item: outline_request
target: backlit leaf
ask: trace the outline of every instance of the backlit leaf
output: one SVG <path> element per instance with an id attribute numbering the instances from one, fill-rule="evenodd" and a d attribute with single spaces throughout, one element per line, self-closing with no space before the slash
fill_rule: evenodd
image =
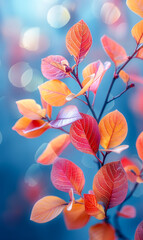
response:
<path id="1" fill-rule="evenodd" d="M 90 236 L 89 240 L 114 240 L 116 239 L 115 235 L 115 231 L 113 227 L 110 224 L 106 223 L 100 223 L 95 225 L 91 227 L 90 226 L 89 232 L 89 236 Z"/>
<path id="2" fill-rule="evenodd" d="M 99 151 L 104 152 L 104 151 L 109 152 L 114 152 L 119 154 L 123 151 L 129 148 L 129 146 L 127 145 L 120 145 L 120 146 L 110 149 L 99 149 Z"/>
<path id="3" fill-rule="evenodd" d="M 136 144 L 137 154 L 138 152 L 139 157 L 143 160 L 143 132 L 141 132 L 137 139 Z"/>
<path id="4" fill-rule="evenodd" d="M 59 215 L 63 210 L 67 204 L 66 203 L 63 199 L 53 196 L 46 196 L 48 197 L 43 197 L 43 198 L 36 202 L 32 210 L 31 217 L 30 219 L 35 222 L 39 223 L 43 223 L 51 221 L 53 219 Z"/>
<path id="5" fill-rule="evenodd" d="M 136 24 L 132 29 L 131 31 L 132 35 L 135 39 L 137 43 L 138 44 L 139 44 L 143 43 L 143 20 L 142 20 Z"/>
<path id="6" fill-rule="evenodd" d="M 84 227 L 87 223 L 89 221 L 90 217 L 85 211 L 84 200 L 82 199 L 80 199 L 73 204 L 71 211 L 68 211 L 66 207 L 63 212 L 64 214 L 64 218 L 66 225 L 69 230 L 74 229 L 78 229 Z"/>
<path id="7" fill-rule="evenodd" d="M 67 106 L 61 109 L 58 114 L 56 118 L 57 119 L 50 122 L 51 127 L 56 128 L 60 128 L 64 126 L 68 125 L 76 121 L 77 120 L 82 118 L 79 112 L 77 107 L 73 105 L 68 105 L 70 106 Z"/>
<path id="8" fill-rule="evenodd" d="M 73 55 L 77 65 L 84 59 L 88 52 L 92 44 L 92 37 L 89 29 L 86 23 L 82 20 L 81 20 L 73 26 L 71 28 L 68 32 L 66 38 L 66 46 L 70 54 Z"/>
<path id="9" fill-rule="evenodd" d="M 84 175 L 81 169 L 75 164 L 67 159 L 59 158 L 58 161 L 57 159 L 53 165 L 53 167 L 51 173 L 51 180 L 53 184 L 58 190 L 66 192 L 69 192 L 71 188 L 73 188 L 73 192 L 77 194 L 81 195 L 81 193 L 85 183 Z"/>
<path id="10" fill-rule="evenodd" d="M 140 176 L 140 171 L 136 164 L 132 161 L 126 157 L 123 157 L 121 160 L 122 165 L 124 169 L 127 174 L 127 176 L 128 180 L 132 182 L 136 182 L 140 179 L 139 174 Z"/>
<path id="11" fill-rule="evenodd" d="M 136 210 L 134 206 L 128 205 L 124 205 L 126 206 L 123 206 L 121 210 L 119 210 L 121 211 L 117 213 L 118 215 L 118 216 L 126 218 L 134 218 L 136 215 Z"/>
<path id="12" fill-rule="evenodd" d="M 101 220 L 105 218 L 105 214 L 103 206 L 97 203 L 97 201 L 95 195 L 91 194 L 84 194 L 84 196 L 85 210 L 87 214 L 93 216 L 98 219 Z"/>
<path id="13" fill-rule="evenodd" d="M 94 73 L 95 75 L 95 79 L 91 86 L 90 86 L 89 90 L 93 92 L 95 95 L 96 93 L 98 88 L 103 77 L 105 73 L 111 65 L 111 63 L 109 62 L 105 62 L 103 66 L 102 62 L 99 59 L 98 61 L 91 63 L 84 68 L 82 73 L 83 75 L 84 80 L 83 80 L 82 84 L 83 88 L 87 83 L 88 80 L 89 82 L 89 76 L 93 75 Z"/>
<path id="14" fill-rule="evenodd" d="M 46 113 L 46 110 L 45 109 L 41 109 L 41 106 L 34 101 L 36 100 L 30 99 L 22 99 L 24 100 L 20 100 L 16 102 L 19 112 L 26 117 L 33 120 L 39 120 L 45 117 Z"/>
<path id="15" fill-rule="evenodd" d="M 105 35 L 101 38 L 101 40 L 102 44 L 105 51 L 111 59 L 115 64 L 115 66 L 117 66 L 125 62 L 128 58 L 128 57 L 124 48 L 116 42 L 110 38 Z"/>
<path id="16" fill-rule="evenodd" d="M 79 151 L 95 155 L 97 153 L 99 146 L 100 140 L 100 136 L 97 122 L 96 121 L 92 116 L 85 114 L 81 113 L 82 119 L 78 120 L 71 125 L 70 132 L 70 136 L 72 144 L 76 147 Z"/>
<path id="17" fill-rule="evenodd" d="M 142 240 L 143 238 L 143 221 L 141 222 L 140 223 L 137 228 L 135 233 L 135 237 L 134 240 Z"/>
<path id="18" fill-rule="evenodd" d="M 126 137 L 128 129 L 126 120 L 125 118 L 119 111 L 115 110 L 116 111 L 111 112 L 102 118 L 99 124 L 99 128 L 101 139 L 100 143 L 102 147 L 106 149 L 113 148 L 119 145 L 123 142 Z"/>
<path id="19" fill-rule="evenodd" d="M 51 80 L 46 82 L 39 86 L 39 90 L 42 98 L 49 104 L 52 106 L 60 106 L 64 105 L 67 101 L 66 98 L 71 92 L 66 85 L 66 84 L 60 81 L 61 80 L 56 80 Z"/>
<path id="20" fill-rule="evenodd" d="M 48 104 L 45 100 L 41 98 L 41 102 L 44 109 L 45 107 L 46 111 L 46 112 L 49 118 L 51 118 L 52 112 L 52 106 Z"/>
<path id="21" fill-rule="evenodd" d="M 130 76 L 123 70 L 121 70 L 119 74 L 120 78 L 124 81 L 122 82 L 128 83 L 129 79 L 130 81 Z"/>
<path id="22" fill-rule="evenodd" d="M 54 79 L 62 79 L 68 77 L 69 77 L 69 74 L 70 73 L 66 72 L 66 66 L 70 67 L 68 62 L 63 56 L 55 55 L 51 55 L 47 57 L 43 59 L 42 58 L 41 69 L 42 73 L 46 78 L 51 80 Z"/>
<path id="23" fill-rule="evenodd" d="M 96 198 L 98 202 L 103 202 L 104 205 L 106 209 L 114 207 L 118 205 L 123 202 L 127 194 L 128 186 L 127 177 L 125 172 L 122 166 L 120 161 L 118 161 L 116 162 L 109 163 L 100 168 L 100 169 L 95 176 L 93 182 L 93 190 Z"/>
<path id="24" fill-rule="evenodd" d="M 143 0 L 127 0 L 127 2 L 126 2 L 128 7 L 134 12 L 140 16 L 143 17 Z"/>
<path id="25" fill-rule="evenodd" d="M 143 59 L 143 47 L 137 52 L 136 57 L 137 58 Z"/>
<path id="26" fill-rule="evenodd" d="M 30 138 L 34 138 L 39 136 L 43 134 L 46 130 L 50 128 L 50 127 L 49 123 L 44 122 L 46 121 L 40 120 L 32 120 L 25 117 L 23 117 L 19 119 L 13 127 L 12 129 L 14 130 L 19 134 L 25 137 Z"/>
<path id="27" fill-rule="evenodd" d="M 44 151 L 39 157 L 37 160 L 37 162 L 42 164 L 47 165 L 52 164 L 56 159 L 64 150 L 69 144 L 70 142 L 70 136 L 67 134 L 63 134 L 55 138 L 49 143 Z"/>

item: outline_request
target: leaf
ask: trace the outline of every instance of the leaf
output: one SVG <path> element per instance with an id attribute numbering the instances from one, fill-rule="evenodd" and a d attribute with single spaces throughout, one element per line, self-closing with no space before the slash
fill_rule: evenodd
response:
<path id="1" fill-rule="evenodd" d="M 106 209 L 114 207 L 118 205 L 123 202 L 127 194 L 128 186 L 127 177 L 125 172 L 120 161 L 115 162 L 109 163 L 100 168 L 100 169 L 95 176 L 93 182 L 93 190 L 95 194 L 95 196 L 98 202 L 102 202 Z"/>
<path id="2" fill-rule="evenodd" d="M 71 188 L 73 188 L 73 192 L 77 194 L 81 195 L 81 193 L 85 183 L 84 175 L 82 171 L 77 165 L 70 161 L 66 159 L 61 158 L 57 160 L 56 160 L 53 166 L 51 173 L 51 180 L 53 184 L 58 190 L 66 192 L 69 192 Z"/>
<path id="3" fill-rule="evenodd" d="M 68 204 L 66 209 L 69 211 L 71 211 L 74 203 L 75 203 L 74 193 L 73 192 L 73 188 L 71 188 L 69 192 L 70 200 L 69 204 Z"/>
<path id="4" fill-rule="evenodd" d="M 109 62 L 105 62 L 103 66 L 102 62 L 99 59 L 98 61 L 91 63 L 84 68 L 82 73 L 83 75 L 84 80 L 83 80 L 82 84 L 83 88 L 87 83 L 88 80 L 89 82 L 89 77 L 93 74 L 95 74 L 95 79 L 91 86 L 90 86 L 89 90 L 93 92 L 95 95 L 96 93 L 98 88 L 103 77 L 105 73 L 111 65 L 111 63 Z"/>
<path id="5" fill-rule="evenodd" d="M 24 100 L 20 100 L 16 102 L 19 112 L 26 117 L 33 120 L 39 120 L 45 117 L 46 113 L 46 110 L 45 109 L 41 109 L 41 106 L 34 101 L 36 100 L 30 99 L 22 99 Z"/>
<path id="6" fill-rule="evenodd" d="M 41 98 L 41 102 L 44 109 L 45 107 L 46 111 L 46 112 L 49 118 L 51 118 L 52 112 L 52 106 L 47 103 L 46 101 Z"/>
<path id="7" fill-rule="evenodd" d="M 136 216 L 136 210 L 134 206 L 128 205 L 124 205 L 126 206 L 123 206 L 121 210 L 119 210 L 121 211 L 117 213 L 118 216 L 126 218 L 135 218 Z"/>
<path id="8" fill-rule="evenodd" d="M 66 85 L 66 84 L 60 81 L 61 80 L 51 80 L 46 82 L 39 86 L 39 89 L 41 96 L 44 100 L 45 101 L 52 106 L 60 106 L 64 105 L 67 101 L 66 98 L 71 92 Z"/>
<path id="9" fill-rule="evenodd" d="M 134 182 L 138 182 L 140 179 L 139 174 L 140 176 L 140 171 L 138 167 L 137 168 L 136 164 L 126 157 L 123 157 L 121 160 L 122 165 L 124 169 L 127 174 L 127 177 L 129 181 Z"/>
<path id="10" fill-rule="evenodd" d="M 143 221 L 141 222 L 140 223 L 137 228 L 135 233 L 135 237 L 134 240 L 142 240 L 143 238 L 142 239 L 143 233 Z"/>
<path id="11" fill-rule="evenodd" d="M 46 121 L 40 120 L 32 120 L 25 117 L 21 117 L 23 118 L 20 118 L 12 128 L 14 130 L 20 135 L 28 138 L 33 138 L 37 137 L 41 135 L 47 130 L 51 127 L 50 126 L 49 123 L 44 122 Z"/>
<path id="12" fill-rule="evenodd" d="M 84 59 L 88 52 L 92 44 L 92 37 L 89 29 L 86 23 L 82 20 L 80 20 L 80 21 L 71 27 L 66 36 L 66 46 L 70 54 L 73 55 L 77 65 Z"/>
<path id="13" fill-rule="evenodd" d="M 135 57 L 141 59 L 143 59 L 143 46 L 137 53 Z M 137 77 L 138 77 L 138 76 L 137 75 Z M 141 77 L 140 76 L 140 78 L 141 78 Z"/>
<path id="14" fill-rule="evenodd" d="M 48 196 L 44 197 L 35 203 L 34 207 L 33 207 L 30 220 L 31 220 L 38 223 L 43 223 L 51 221 L 53 219 L 59 215 L 63 210 L 67 204 L 63 199 L 53 196 Z"/>
<path id="15" fill-rule="evenodd" d="M 63 134 L 53 139 L 47 146 L 43 153 L 41 154 L 37 160 L 37 162 L 42 164 L 44 165 L 48 165 L 53 164 L 53 163 L 57 158 L 64 150 L 69 144 L 70 142 L 70 136 L 67 134 Z"/>
<path id="16" fill-rule="evenodd" d="M 101 223 L 97 224 L 93 226 L 90 227 L 89 232 L 90 239 L 89 240 L 114 240 L 116 239 L 115 235 L 115 231 L 113 227 L 110 224 L 106 223 Z"/>
<path id="17" fill-rule="evenodd" d="M 127 2 L 126 3 L 129 8 L 134 12 L 140 16 L 143 17 L 143 0 L 127 0 Z"/>
<path id="18" fill-rule="evenodd" d="M 92 116 L 85 114 L 81 113 L 82 119 L 78 120 L 71 125 L 70 132 L 70 136 L 72 144 L 80 151 L 86 153 L 93 154 L 94 156 L 97 152 L 99 147 L 100 140 L 100 136 L 97 122 L 96 121 Z"/>
<path id="19" fill-rule="evenodd" d="M 68 101 L 70 101 L 75 98 L 84 94 L 89 88 L 93 83 L 95 80 L 95 74 L 90 75 L 92 76 L 87 77 L 86 82 L 87 80 L 87 82 L 84 87 L 80 90 L 80 92 L 76 94 L 72 93 L 67 96 L 66 99 Z"/>
<path id="20" fill-rule="evenodd" d="M 99 149 L 99 151 L 104 152 L 104 151 L 109 152 L 114 152 L 119 154 L 123 151 L 129 148 L 129 145 L 120 145 L 120 146 L 110 149 Z"/>
<path id="21" fill-rule="evenodd" d="M 77 107 L 73 105 L 68 105 L 70 106 L 67 106 L 61 109 L 58 114 L 56 118 L 57 119 L 50 122 L 50 126 L 54 128 L 60 128 L 64 126 L 66 126 L 76 121 L 77 120 L 82 118 L 79 112 Z"/>
<path id="22" fill-rule="evenodd" d="M 77 203 L 74 203 L 72 208 L 71 211 L 68 211 L 66 207 L 63 212 L 64 214 L 64 218 L 66 225 L 66 226 L 69 230 L 74 229 L 78 229 L 84 227 L 87 223 L 89 221 L 90 217 L 85 211 L 84 200 L 82 199 L 80 199 L 75 202 Z"/>
<path id="23" fill-rule="evenodd" d="M 136 143 L 136 147 L 138 155 L 142 161 L 143 159 L 143 132 L 141 132 L 137 139 Z"/>
<path id="24" fill-rule="evenodd" d="M 93 216 L 97 219 L 101 220 L 105 218 L 105 214 L 103 206 L 97 203 L 97 201 L 95 197 L 95 195 L 91 194 L 84 194 L 84 198 L 85 210 L 87 214 Z"/>
<path id="25" fill-rule="evenodd" d="M 132 35 L 135 39 L 137 43 L 138 44 L 142 44 L 143 42 L 143 20 L 142 20 L 136 24 L 132 29 L 131 31 Z"/>
<path id="26" fill-rule="evenodd" d="M 119 77 L 124 81 L 122 82 L 128 83 L 130 79 L 130 76 L 123 70 L 121 70 L 119 74 Z"/>
<path id="27" fill-rule="evenodd" d="M 121 64 L 125 62 L 128 58 L 128 57 L 124 48 L 116 42 L 110 38 L 105 35 L 101 38 L 101 41 L 104 49 L 107 54 L 115 64 L 116 67 Z"/>
<path id="28" fill-rule="evenodd" d="M 43 59 L 42 58 L 41 69 L 43 76 L 47 78 L 48 79 L 62 79 L 68 77 L 69 77 L 69 73 L 67 72 L 66 71 L 66 66 L 69 67 L 69 63 L 68 62 L 63 56 L 57 55 L 51 55 L 47 57 Z"/>
<path id="29" fill-rule="evenodd" d="M 104 148 L 106 149 L 113 148 L 119 145 L 123 142 L 126 137 L 128 129 L 126 120 L 125 118 L 119 111 L 115 110 L 116 111 L 111 112 L 102 118 L 99 124 L 99 129 L 101 138 L 100 145 Z"/>

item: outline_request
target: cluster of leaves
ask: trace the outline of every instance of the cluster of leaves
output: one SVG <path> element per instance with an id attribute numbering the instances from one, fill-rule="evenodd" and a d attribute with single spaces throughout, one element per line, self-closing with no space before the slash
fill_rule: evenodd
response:
<path id="1" fill-rule="evenodd" d="M 119 211 L 117 211 L 117 216 L 128 218 L 135 217 L 136 213 L 135 208 L 129 205 L 122 206 L 129 196 L 126 197 L 128 189 L 128 180 L 136 184 L 143 183 L 143 168 L 140 169 L 137 164 L 125 157 L 120 161 L 113 162 L 105 164 L 105 160 L 108 154 L 113 152 L 119 153 L 129 147 L 126 145 L 120 145 L 125 140 L 128 129 L 126 119 L 120 112 L 116 110 L 107 114 L 101 119 L 104 110 L 108 103 L 117 98 L 135 85 L 133 83 L 129 83 L 130 77 L 123 69 L 134 57 L 143 59 L 143 20 L 136 24 L 132 29 L 132 35 L 136 41 L 136 48 L 132 55 L 128 56 L 124 48 L 107 36 L 104 35 L 101 39 L 102 45 L 105 51 L 115 65 L 115 70 L 113 79 L 105 101 L 98 118 L 94 110 L 94 104 L 96 93 L 104 75 L 111 65 L 110 61 L 103 64 L 100 60 L 91 63 L 84 68 L 82 73 L 84 81 L 80 81 L 78 75 L 78 66 L 86 56 L 92 44 L 92 37 L 89 28 L 85 22 L 81 20 L 72 27 L 68 32 L 66 38 L 66 46 L 70 54 L 74 57 L 75 65 L 71 67 L 68 62 L 63 56 L 55 55 L 49 56 L 43 59 L 41 67 L 42 73 L 48 81 L 39 86 L 42 107 L 32 99 L 25 99 L 17 101 L 18 110 L 23 115 L 12 128 L 19 134 L 25 137 L 30 138 L 38 137 L 49 129 L 59 129 L 65 133 L 60 135 L 52 140 L 47 146 L 43 153 L 39 157 L 37 162 L 44 165 L 48 165 L 52 164 L 51 179 L 52 183 L 56 189 L 68 193 L 70 198 L 69 203 L 56 196 L 46 196 L 36 202 L 32 210 L 31 216 L 31 220 L 40 223 L 48 222 L 57 216 L 63 211 L 66 225 L 68 229 L 77 229 L 86 225 L 91 216 L 104 221 L 91 227 L 89 231 L 90 240 L 105 239 L 114 240 L 116 232 L 120 236 L 119 229 L 115 229 L 108 221 L 107 210 L 119 205 Z M 76 164 L 59 156 L 71 142 L 76 149 L 82 152 L 93 155 L 99 163 L 99 170 L 94 176 L 92 188 L 88 193 L 82 193 L 85 184 L 85 180 L 83 172 Z M 59 112 L 56 119 L 52 120 L 52 108 L 62 106 L 75 98 L 80 100 L 88 106 L 93 116 L 80 112 L 75 105 L 65 105 Z M 112 99 L 108 99 L 115 80 L 120 77 L 126 84 L 126 89 Z M 143 1 L 128 0 L 126 5 L 143 18 Z M 61 79 L 70 78 L 76 81 L 80 88 L 77 93 L 73 93 Z M 143 131 L 137 139 L 136 146 L 139 157 L 143 160 Z M 143 233 L 143 222 L 141 222 L 136 231 L 135 236 L 135 240 L 142 239 Z M 89 94 L 93 93 L 93 103 L 91 104 L 89 100 Z M 69 133 L 63 128 L 71 124 Z M 79 199 L 75 199 L 74 194 L 78 195 Z M 83 95 L 85 101 L 81 100 Z M 103 149 L 98 149 L 100 145 Z"/>

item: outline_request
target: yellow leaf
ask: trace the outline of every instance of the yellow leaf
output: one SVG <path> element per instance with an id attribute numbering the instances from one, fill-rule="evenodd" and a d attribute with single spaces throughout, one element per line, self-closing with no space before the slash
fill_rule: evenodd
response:
<path id="1" fill-rule="evenodd" d="M 120 78 L 126 83 L 128 83 L 128 82 L 130 79 L 130 77 L 125 71 L 121 70 L 119 74 Z"/>
<path id="2" fill-rule="evenodd" d="M 142 20 L 136 24 L 132 29 L 131 31 L 132 35 L 135 39 L 137 43 L 138 44 L 139 44 L 143 43 L 143 20 Z"/>

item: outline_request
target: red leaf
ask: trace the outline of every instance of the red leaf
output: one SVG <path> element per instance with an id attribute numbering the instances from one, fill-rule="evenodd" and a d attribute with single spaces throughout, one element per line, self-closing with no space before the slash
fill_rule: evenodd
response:
<path id="1" fill-rule="evenodd" d="M 66 192 L 69 192 L 72 187 L 74 192 L 75 193 L 81 195 L 81 193 L 85 183 L 84 175 L 81 169 L 76 165 L 72 162 L 66 159 L 60 158 L 53 164 L 53 167 L 51 173 L 51 180 L 56 189 Z"/>
<path id="2" fill-rule="evenodd" d="M 66 207 L 63 212 L 64 214 L 64 218 L 66 225 L 69 230 L 74 229 L 78 229 L 84 227 L 87 223 L 89 221 L 90 217 L 85 211 L 84 200 L 82 199 L 80 199 L 75 202 L 77 203 L 74 203 L 72 208 L 69 212 Z"/>
<path id="3" fill-rule="evenodd" d="M 93 216 L 98 219 L 101 220 L 105 218 L 105 214 L 103 206 L 97 203 L 97 201 L 95 195 L 91 194 L 84 194 L 84 196 L 85 210 L 87 214 Z"/>
<path id="4" fill-rule="evenodd" d="M 100 141 L 100 136 L 97 122 L 96 121 L 92 116 L 85 114 L 81 113 L 82 119 L 78 120 L 71 125 L 70 132 L 71 141 L 72 143 L 79 151 L 95 155 L 98 150 Z"/>
<path id="5" fill-rule="evenodd" d="M 57 119 L 50 122 L 50 126 L 54 128 L 60 128 L 64 126 L 68 125 L 76 121 L 77 120 L 82 118 L 79 112 L 77 107 L 73 105 L 68 105 L 70 106 L 67 106 L 61 109 L 56 118 Z"/>
<path id="6" fill-rule="evenodd" d="M 67 60 L 62 56 L 56 55 L 52 55 L 47 57 L 43 59 L 42 60 L 41 69 L 43 76 L 47 78 L 48 79 L 62 79 L 68 77 L 69 77 L 69 73 L 66 72 L 66 66 L 69 66 L 69 64 Z"/>
<path id="7" fill-rule="evenodd" d="M 89 233 L 90 239 L 88 240 L 114 240 L 116 239 L 115 235 L 115 231 L 113 227 L 110 224 L 106 223 L 100 223 L 95 225 L 91 227 L 90 226 Z"/>
<path id="8" fill-rule="evenodd" d="M 44 197 L 37 202 L 35 204 L 32 210 L 31 217 L 30 219 L 35 222 L 39 223 L 43 223 L 51 221 L 53 219 L 61 213 L 65 207 L 67 205 L 65 201 L 60 198 L 53 196 L 46 196 L 48 197 Z"/>
<path id="9" fill-rule="evenodd" d="M 143 240 L 143 221 L 141 222 L 140 223 L 137 228 L 135 233 L 135 237 L 134 240 Z"/>
<path id="10" fill-rule="evenodd" d="M 128 57 L 126 53 L 125 49 L 116 42 L 110 38 L 105 35 L 101 38 L 101 41 L 105 51 L 107 54 L 115 64 L 115 66 L 117 66 L 125 62 L 128 58 Z"/>
<path id="11" fill-rule="evenodd" d="M 137 182 L 141 180 L 139 176 L 140 175 L 140 171 L 136 164 L 126 157 L 123 157 L 121 160 L 122 165 L 124 169 L 127 174 L 127 177 L 129 181 L 133 182 Z"/>
<path id="12" fill-rule="evenodd" d="M 143 160 L 143 132 L 141 132 L 137 139 L 136 144 L 137 154 L 138 152 L 139 157 Z"/>
<path id="13" fill-rule="evenodd" d="M 45 165 L 53 164 L 53 163 L 57 158 L 64 150 L 69 144 L 70 142 L 70 136 L 67 134 L 63 134 L 55 138 L 49 143 L 44 151 L 39 157 L 37 160 L 37 162 Z"/>
<path id="14" fill-rule="evenodd" d="M 72 27 L 68 32 L 66 38 L 66 46 L 70 54 L 74 56 L 75 60 L 77 65 L 84 59 L 88 52 L 92 44 L 92 37 L 89 29 L 86 23 L 82 20 L 81 20 Z"/>
<path id="15" fill-rule="evenodd" d="M 123 206 L 121 210 L 119 210 L 121 211 L 117 213 L 118 215 L 118 216 L 126 218 L 135 218 L 136 214 L 136 210 L 135 207 L 134 207 L 130 205 L 125 205 L 127 206 Z"/>
<path id="16" fill-rule="evenodd" d="M 93 182 L 93 190 L 95 194 L 95 196 L 98 202 L 102 201 L 106 209 L 114 207 L 118 205 L 123 202 L 127 194 L 128 186 L 127 177 L 125 172 L 122 166 L 120 161 L 115 162 L 109 163 L 100 168 L 100 169 L 95 176 Z"/>

